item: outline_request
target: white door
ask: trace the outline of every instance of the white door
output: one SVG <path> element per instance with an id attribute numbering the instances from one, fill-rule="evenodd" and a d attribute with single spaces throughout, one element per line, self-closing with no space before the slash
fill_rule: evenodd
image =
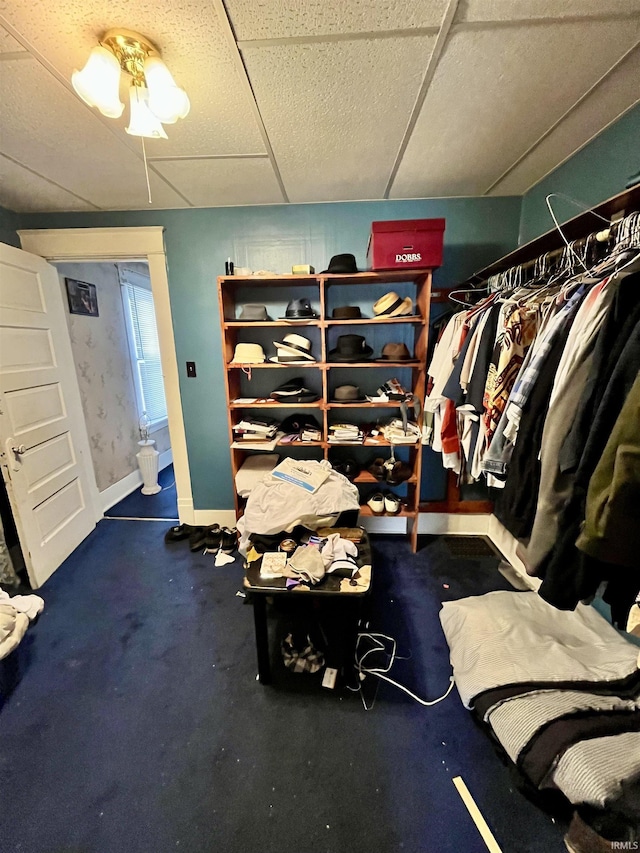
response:
<path id="1" fill-rule="evenodd" d="M 42 258 L 0 243 L 0 462 L 31 583 L 34 588 L 41 586 L 95 526 L 89 475 L 91 459 L 57 270 Z"/>

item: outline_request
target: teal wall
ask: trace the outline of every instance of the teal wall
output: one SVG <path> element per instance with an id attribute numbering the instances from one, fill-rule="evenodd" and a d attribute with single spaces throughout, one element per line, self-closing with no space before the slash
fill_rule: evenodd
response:
<path id="1" fill-rule="evenodd" d="M 20 248 L 19 237 L 16 232 L 20 225 L 20 219 L 19 215 L 12 211 L 0 206 L 0 242 L 8 244 Z"/>
<path id="2" fill-rule="evenodd" d="M 522 199 L 520 230 L 520 243 L 525 243 L 552 228 L 553 222 L 549 214 L 545 201 L 547 195 L 554 192 L 566 194 L 591 207 L 624 190 L 632 175 L 637 175 L 640 170 L 640 103 L 611 125 L 579 151 L 529 190 Z M 550 200 L 559 222 L 564 222 L 578 214 L 579 210 L 576 206 L 557 198 Z"/>
<path id="3" fill-rule="evenodd" d="M 517 245 L 520 199 L 513 197 L 290 205 L 98 213 L 32 214 L 20 216 L 21 228 L 44 228 L 164 225 L 171 302 L 195 509 L 215 509 L 232 507 L 232 495 L 216 284 L 229 255 L 241 266 L 250 260 L 254 270 L 261 266 L 285 273 L 292 262 L 311 262 L 318 272 L 325 268 L 331 255 L 343 252 L 355 253 L 360 268 L 364 268 L 368 235 L 372 220 L 446 217 L 444 266 L 436 273 L 435 285 L 451 285 Z M 423 498 L 438 497 L 443 482 L 440 463 L 426 465 L 423 487 Z M 186 379 L 184 364 L 188 359 L 197 361 L 197 379 Z"/>

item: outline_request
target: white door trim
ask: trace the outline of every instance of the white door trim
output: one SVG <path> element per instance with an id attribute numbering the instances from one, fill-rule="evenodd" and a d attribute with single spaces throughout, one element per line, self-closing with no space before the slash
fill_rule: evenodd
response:
<path id="1" fill-rule="evenodd" d="M 168 414 L 168 423 L 175 471 L 179 518 L 182 523 L 194 524 L 193 499 L 179 381 L 179 375 L 173 328 L 163 232 L 163 226 L 119 227 L 22 230 L 17 232 L 24 250 L 41 256 L 50 261 L 89 261 L 142 260 L 148 262 L 157 321 Z"/>

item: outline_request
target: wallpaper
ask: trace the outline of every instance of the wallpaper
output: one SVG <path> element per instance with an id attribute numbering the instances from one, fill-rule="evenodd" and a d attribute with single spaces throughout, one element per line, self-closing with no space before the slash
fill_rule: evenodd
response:
<path id="1" fill-rule="evenodd" d="M 59 272 L 69 328 L 72 347 L 98 490 L 103 491 L 138 469 L 135 455 L 139 449 L 138 415 L 124 314 L 116 265 L 107 263 L 55 264 Z M 99 316 L 95 317 L 69 313 L 65 276 L 96 285 Z M 170 445 L 167 427 L 152 433 L 158 452 L 166 451 Z"/>

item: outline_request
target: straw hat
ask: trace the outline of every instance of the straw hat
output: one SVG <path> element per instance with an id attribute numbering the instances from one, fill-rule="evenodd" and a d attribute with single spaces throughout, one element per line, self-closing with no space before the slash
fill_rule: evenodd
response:
<path id="1" fill-rule="evenodd" d="M 374 315 L 377 317 L 387 317 L 411 315 L 413 311 L 413 300 L 408 296 L 402 299 L 394 292 L 388 292 L 374 303 L 373 308 Z"/>

